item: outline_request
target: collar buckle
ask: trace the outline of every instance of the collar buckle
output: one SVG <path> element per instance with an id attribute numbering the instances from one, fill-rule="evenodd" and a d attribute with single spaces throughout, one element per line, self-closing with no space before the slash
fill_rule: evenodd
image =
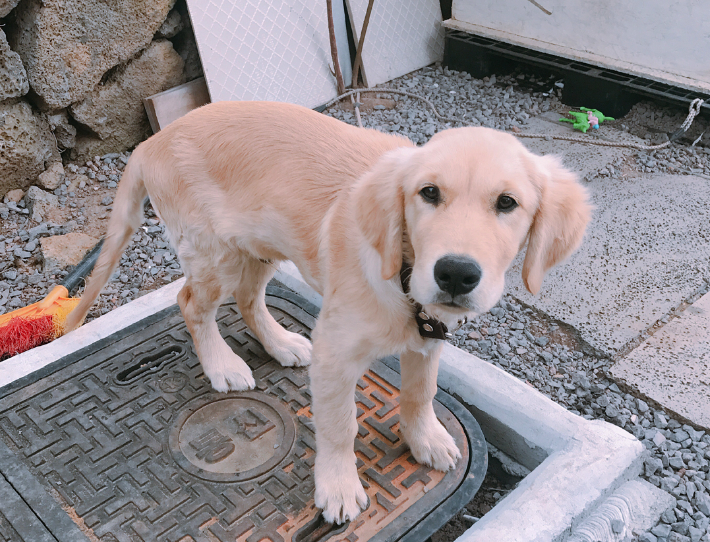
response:
<path id="1" fill-rule="evenodd" d="M 414 307 L 415 319 L 418 326 L 420 335 L 424 338 L 430 338 L 443 340 L 451 338 L 452 334 L 448 330 L 446 324 L 432 317 L 425 312 L 421 304 L 415 303 Z"/>
<path id="2" fill-rule="evenodd" d="M 423 306 L 417 302 L 413 302 L 415 320 L 418 326 L 420 336 L 424 338 L 429 338 L 443 340 L 450 339 L 453 335 L 449 331 L 445 324 L 429 315 L 423 310 Z M 412 266 L 404 261 L 400 273 L 400 277 L 403 291 L 406 295 L 409 291 L 409 283 L 411 276 Z"/>

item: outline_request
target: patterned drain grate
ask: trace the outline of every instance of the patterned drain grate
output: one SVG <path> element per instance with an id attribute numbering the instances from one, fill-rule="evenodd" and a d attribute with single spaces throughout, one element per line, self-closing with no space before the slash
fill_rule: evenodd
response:
<path id="1" fill-rule="evenodd" d="M 307 370 L 282 367 L 265 353 L 243 322 L 235 304 L 225 304 L 218 313 L 220 329 L 227 342 L 252 367 L 258 388 L 253 392 L 221 394 L 212 391 L 201 370 L 180 312 L 175 306 L 59 362 L 46 375 L 20 389 L 0 389 L 0 495 L 6 482 L 35 513 L 36 517 L 50 532 L 59 507 L 80 526 L 89 540 L 190 542 L 241 541 L 389 540 L 425 540 L 476 493 L 486 471 L 486 448 L 480 429 L 468 411 L 441 391 L 435 405 L 438 417 L 455 438 L 464 456 L 455 470 L 445 474 L 416 463 L 398 436 L 398 376 L 395 359 L 376 363 L 357 385 L 359 434 L 355 444 L 360 475 L 371 503 L 356 521 L 336 529 L 322 523 L 313 502 L 314 436 L 310 416 Z M 314 324 L 313 307 L 290 292 L 269 287 L 267 301 L 273 315 L 285 328 L 307 335 Z M 17 508 L 0 501 L 0 541 L 36 540 L 18 532 Z M 64 532 L 46 540 L 74 540 Z"/>

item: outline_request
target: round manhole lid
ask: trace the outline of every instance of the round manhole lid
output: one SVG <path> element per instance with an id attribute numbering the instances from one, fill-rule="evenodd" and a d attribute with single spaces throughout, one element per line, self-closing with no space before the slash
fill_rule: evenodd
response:
<path id="1" fill-rule="evenodd" d="M 177 463 L 186 471 L 203 479 L 214 481 L 233 482 L 248 480 L 265 474 L 277 465 L 289 454 L 295 439 L 295 423 L 289 409 L 281 402 L 263 394 L 246 392 L 238 395 L 215 398 L 204 398 L 189 403 L 178 417 L 170 435 L 170 449 Z"/>

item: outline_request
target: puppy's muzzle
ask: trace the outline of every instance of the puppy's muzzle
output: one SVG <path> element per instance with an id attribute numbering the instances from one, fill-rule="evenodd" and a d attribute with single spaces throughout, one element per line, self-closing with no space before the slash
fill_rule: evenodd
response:
<path id="1" fill-rule="evenodd" d="M 468 294 L 479 284 L 482 274 L 481 268 L 476 261 L 467 256 L 452 254 L 444 256 L 437 261 L 434 267 L 434 278 L 441 291 L 450 295 L 452 303 L 457 296 Z"/>

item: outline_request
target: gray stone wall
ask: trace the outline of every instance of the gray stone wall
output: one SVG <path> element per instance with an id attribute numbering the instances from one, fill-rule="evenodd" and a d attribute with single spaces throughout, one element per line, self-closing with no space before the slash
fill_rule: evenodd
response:
<path id="1" fill-rule="evenodd" d="M 125 0 L 110 2 L 99 0 L 0 0 L 0 172 L 0 200 L 10 190 L 43 183 L 39 177 L 46 171 L 57 172 L 63 160 L 92 158 L 107 153 L 129 150 L 151 134 L 142 99 L 201 76 L 202 69 L 184 0 Z"/>

